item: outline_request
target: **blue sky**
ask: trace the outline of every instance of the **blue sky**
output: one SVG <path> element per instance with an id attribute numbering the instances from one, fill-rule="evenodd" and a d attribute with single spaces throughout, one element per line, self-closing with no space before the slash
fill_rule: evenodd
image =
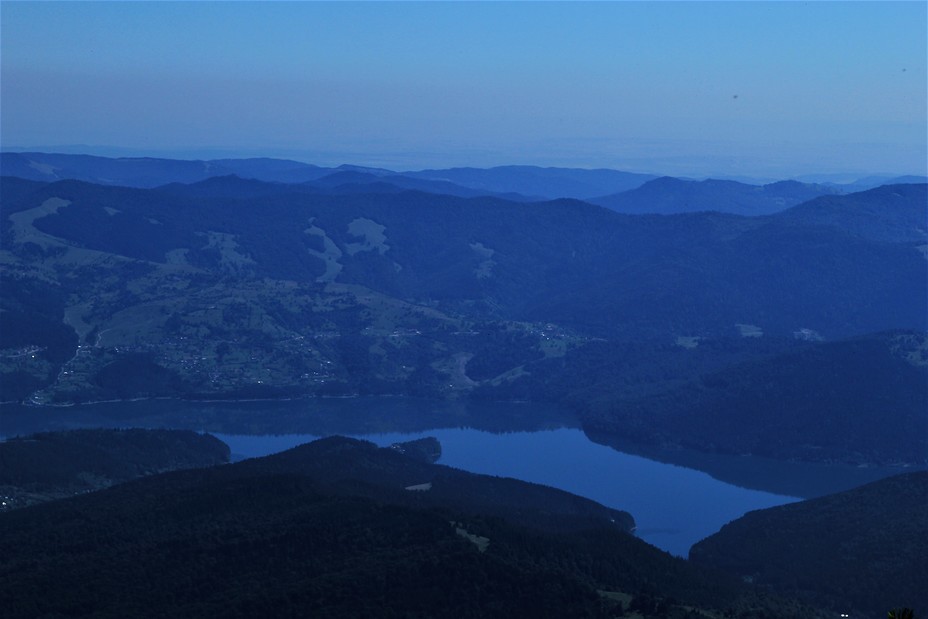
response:
<path id="1" fill-rule="evenodd" d="M 288 156 L 321 164 L 354 163 L 406 169 L 455 165 L 485 166 L 512 163 L 614 168 L 675 174 L 732 174 L 786 176 L 809 172 L 926 173 L 928 14 L 925 2 L 743 2 L 489 3 L 7 2 L 1 2 L 0 118 L 3 147 L 90 145 L 97 152 L 185 156 L 242 155 Z"/>

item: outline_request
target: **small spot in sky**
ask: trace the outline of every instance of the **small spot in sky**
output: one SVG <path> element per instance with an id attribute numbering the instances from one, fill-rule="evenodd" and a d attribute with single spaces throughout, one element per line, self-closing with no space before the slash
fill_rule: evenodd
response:
<path id="1" fill-rule="evenodd" d="M 739 95 L 735 94 L 734 96 L 733 94 L 733 99 L 738 99 Z"/>

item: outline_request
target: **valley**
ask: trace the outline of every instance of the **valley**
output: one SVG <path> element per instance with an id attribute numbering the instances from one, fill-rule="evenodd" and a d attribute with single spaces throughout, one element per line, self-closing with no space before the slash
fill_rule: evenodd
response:
<path id="1" fill-rule="evenodd" d="M 58 441 L 57 454 L 35 470 L 50 470 L 56 459 L 99 463 L 72 479 L 56 471 L 58 482 L 0 483 L 10 506 L 54 514 L 60 501 L 114 501 L 130 510 L 156 495 L 205 492 L 221 506 L 233 532 L 240 516 L 232 496 L 273 490 L 274 518 L 290 518 L 285 496 L 298 483 L 300 501 L 316 501 L 316 527 L 329 527 L 351 501 L 364 531 L 388 527 L 360 546 L 367 557 L 384 538 L 400 540 L 382 565 L 407 565 L 397 555 L 417 546 L 398 522 L 413 519 L 435 539 L 420 550 L 450 565 L 479 561 L 478 575 L 509 566 L 515 588 L 540 579 L 573 589 L 578 605 L 562 607 L 635 610 L 642 616 L 719 616 L 719 607 L 748 616 L 789 616 L 801 594 L 772 585 L 745 588 L 684 563 L 664 564 L 650 543 L 677 556 L 745 513 L 846 490 L 928 465 L 928 263 L 924 258 L 928 189 L 924 184 L 889 185 L 847 194 L 833 187 L 776 187 L 811 200 L 753 217 L 688 206 L 732 190 L 731 204 L 759 194 L 738 183 L 688 185 L 605 174 L 572 176 L 576 193 L 603 190 L 596 182 L 642 183 L 625 193 L 671 188 L 664 199 L 679 206 L 676 214 L 623 214 L 577 199 L 538 199 L 523 168 L 489 195 L 398 179 L 384 170 L 313 170 L 307 185 L 217 175 L 186 184 L 158 175 L 156 163 L 140 188 L 65 179 L 47 183 L 3 176 L 0 263 L 0 423 L 14 460 L 33 462 L 41 440 Z M 635 569 L 606 561 L 606 571 L 554 567 L 519 550 L 527 533 L 518 527 L 567 527 L 564 514 L 507 503 L 517 479 L 576 493 L 567 503 L 621 513 L 627 530 L 637 524 L 638 548 L 614 540 L 623 562 L 639 555 Z M 143 466 L 80 453 L 91 445 L 123 452 L 93 428 L 153 428 L 213 433 L 231 446 L 232 472 L 190 472 L 187 478 L 157 473 L 200 464 L 167 453 L 156 437 L 148 439 L 159 458 Z M 457 467 L 451 487 L 424 471 L 378 489 L 398 466 L 340 439 L 316 440 L 335 435 L 360 437 L 384 446 L 437 436 L 441 463 Z M 571 553 L 581 563 L 601 560 L 584 536 L 612 535 L 585 529 L 576 537 L 538 540 L 532 547 Z M 315 449 L 318 470 L 293 483 L 282 461 Z M 508 490 L 481 481 L 466 501 L 458 495 L 474 474 L 504 476 Z M 433 501 L 455 525 L 445 531 L 422 510 Z M 321 480 L 339 467 L 349 486 L 336 491 Z M 445 533 L 490 559 L 467 559 Z M 563 170 L 532 171 L 536 181 L 547 178 L 570 178 Z M 641 579 L 651 568 L 665 575 L 646 587 Z M 260 470 L 268 487 L 259 492 L 249 479 Z M 113 542 L 116 562 L 135 551 Z M 201 509 L 181 500 L 173 517 Z M 171 539 L 200 534 L 195 527 L 170 533 Z M 186 578 L 173 566 L 164 587 Z M 15 516 L 17 535 L 37 535 Z M 208 553 L 234 551 L 222 542 Z M 226 161 L 241 171 L 254 163 Z M 150 566 L 171 564 L 163 555 Z"/>
<path id="2" fill-rule="evenodd" d="M 818 198 L 774 215 L 747 217 L 708 211 L 667 216 L 623 215 L 577 200 L 515 202 L 494 197 L 461 197 L 364 185 L 347 192 L 343 170 L 318 187 L 217 176 L 187 186 L 176 182 L 152 189 L 99 185 L 67 179 L 48 184 L 5 176 L 2 191 L 2 332 L 0 372 L 3 399 L 42 406 L 143 398 L 246 399 L 373 395 L 556 403 L 571 408 L 591 431 L 716 452 L 869 464 L 923 464 L 923 407 L 928 293 L 924 255 L 926 185 L 907 184 Z M 718 429 L 738 426 L 701 412 L 706 437 L 676 422 L 658 422 L 676 402 L 701 401 L 705 386 L 733 382 L 723 372 L 769 362 L 769 368 L 746 381 L 767 382 L 789 358 L 830 356 L 840 341 L 863 337 L 873 342 L 854 359 L 855 385 L 878 400 L 903 393 L 876 376 L 891 357 L 909 359 L 901 376 L 909 402 L 879 422 L 881 438 L 873 449 L 847 448 L 853 428 L 818 437 L 799 452 L 785 427 L 759 445 L 741 436 L 719 436 Z M 781 386 L 801 399 L 820 382 L 813 378 Z M 747 383 L 738 405 L 763 398 Z M 749 415 L 742 420 L 763 434 L 769 424 Z M 867 400 L 847 393 L 842 401 L 859 408 Z M 901 452 L 895 447 L 903 436 L 915 443 Z"/>
<path id="3" fill-rule="evenodd" d="M 0 0 L 0 615 L 5 619 L 93 618 L 470 619 L 926 619 L 928 601 L 928 2 L 35 2 Z"/>

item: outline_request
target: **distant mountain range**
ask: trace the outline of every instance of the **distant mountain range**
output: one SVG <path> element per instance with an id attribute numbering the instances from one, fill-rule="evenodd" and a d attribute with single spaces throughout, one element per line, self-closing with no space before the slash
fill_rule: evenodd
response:
<path id="1" fill-rule="evenodd" d="M 381 169 L 347 165 L 331 168 L 320 167 L 295 161 L 270 159 L 224 159 L 204 161 L 187 161 L 151 158 L 109 158 L 84 155 L 0 152 L 0 172 L 4 175 L 45 182 L 70 179 L 100 184 L 147 188 L 176 183 L 197 183 L 211 178 L 234 175 L 244 178 L 293 185 L 307 184 L 322 190 L 358 191 L 369 190 L 382 191 L 389 187 L 464 197 L 493 195 L 520 201 L 549 199 L 561 197 L 588 197 L 632 188 L 654 177 L 611 170 L 588 170 L 514 166 L 486 169 L 465 168 L 402 173 Z"/>
<path id="2" fill-rule="evenodd" d="M 631 173 L 605 169 L 542 168 L 531 166 L 502 166 L 488 169 L 472 168 L 456 168 L 444 170 L 425 170 L 417 172 L 406 172 L 408 176 L 446 181 L 476 189 L 540 196 L 550 199 L 559 198 L 587 199 L 606 193 L 613 193 L 633 189 L 654 178 L 653 175 Z"/>
<path id="3" fill-rule="evenodd" d="M 637 188 L 603 197 L 593 198 L 588 201 L 621 213 L 636 214 L 669 214 L 706 211 L 724 212 L 750 216 L 767 215 L 782 211 L 822 195 L 842 193 L 840 189 L 833 186 L 806 184 L 793 181 L 782 181 L 761 186 L 722 180 L 689 181 L 668 177 L 663 177 L 648 182 Z"/>
<path id="4" fill-rule="evenodd" d="M 582 199 L 625 213 L 673 213 L 709 210 L 750 215 L 774 213 L 819 195 L 856 192 L 882 185 L 928 182 L 928 177 L 870 177 L 848 184 L 824 183 L 820 184 L 789 181 L 759 185 L 723 180 L 696 181 L 614 170 L 521 166 L 503 166 L 491 168 L 459 168 L 398 172 L 384 169 L 350 165 L 328 168 L 291 160 L 263 158 L 239 159 L 185 160 L 150 158 L 112 158 L 84 155 L 31 152 L 1 152 L 0 157 L 0 174 L 45 182 L 68 179 L 85 181 L 97 184 L 149 188 L 175 183 L 191 184 L 215 177 L 234 175 L 242 178 L 294 185 L 306 184 L 324 191 L 362 191 L 413 190 L 461 197 L 494 196 L 517 201 L 532 201 L 568 198 Z"/>

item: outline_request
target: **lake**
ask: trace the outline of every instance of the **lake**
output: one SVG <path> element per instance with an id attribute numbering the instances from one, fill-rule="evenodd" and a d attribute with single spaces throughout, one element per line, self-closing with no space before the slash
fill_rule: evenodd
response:
<path id="1" fill-rule="evenodd" d="M 211 432 L 230 446 L 234 458 L 264 456 L 325 436 L 340 434 L 369 440 L 381 446 L 434 435 L 443 445 L 439 463 L 478 473 L 511 477 L 559 488 L 629 512 L 635 517 L 638 537 L 676 555 L 685 557 L 691 545 L 748 511 L 784 504 L 805 497 L 841 490 L 897 472 L 893 470 L 778 462 L 755 457 L 710 455 L 678 450 L 668 451 L 630 444 L 607 446 L 593 441 L 579 428 L 575 418 L 557 407 L 533 404 L 428 401 L 411 398 L 363 397 L 264 402 L 191 402 L 159 400 L 95 404 L 63 408 L 40 408 L 11 405 L 0 406 L 0 438 L 43 431 L 93 427 L 179 428 Z"/>

